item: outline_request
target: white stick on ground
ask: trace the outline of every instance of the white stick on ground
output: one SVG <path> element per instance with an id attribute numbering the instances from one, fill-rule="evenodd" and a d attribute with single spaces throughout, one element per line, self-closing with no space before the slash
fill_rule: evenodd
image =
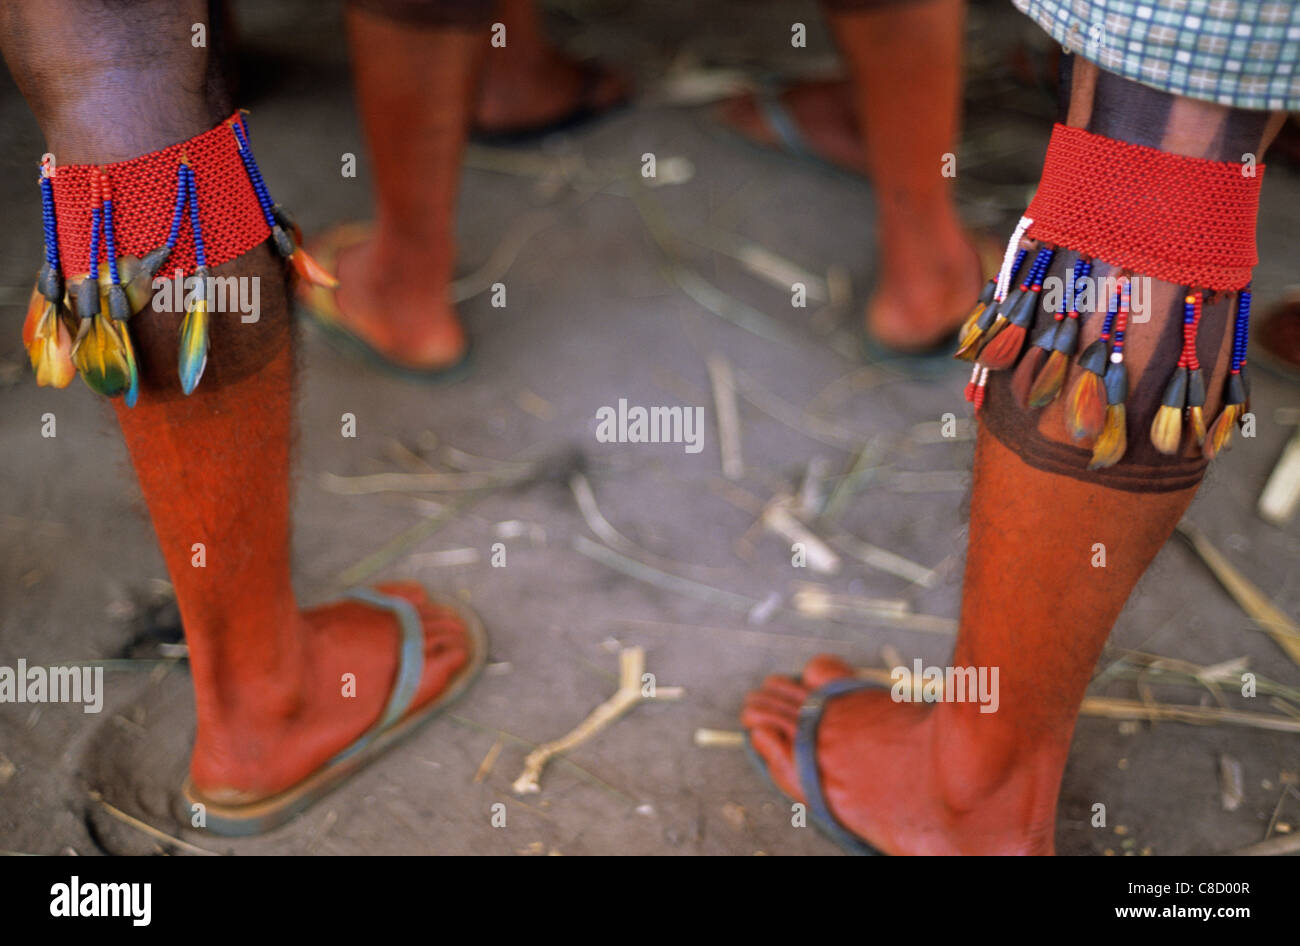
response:
<path id="1" fill-rule="evenodd" d="M 536 793 L 540 791 L 541 772 L 549 760 L 587 741 L 644 700 L 653 699 L 676 699 L 683 695 L 683 689 L 676 687 L 656 687 L 651 689 L 651 695 L 645 695 L 642 678 L 646 667 L 644 649 L 638 646 L 623 649 L 620 654 L 620 685 L 615 694 L 599 706 L 566 736 L 539 746 L 526 757 L 523 770 L 511 787 L 516 794 Z"/>
<path id="2" fill-rule="evenodd" d="M 714 354 L 707 359 L 707 367 L 712 387 L 719 432 L 719 442 L 723 474 L 729 480 L 738 480 L 744 476 L 744 466 L 741 448 L 740 424 L 734 377 L 729 361 L 723 356 Z"/>
<path id="3" fill-rule="evenodd" d="M 1258 501 L 1258 511 L 1261 517 L 1275 525 L 1283 525 L 1290 521 L 1300 506 L 1300 430 L 1289 441 L 1273 470 Z"/>
<path id="4" fill-rule="evenodd" d="M 790 542 L 804 545 L 808 567 L 813 571 L 822 574 L 833 575 L 838 573 L 841 567 L 841 559 L 820 537 L 815 534 L 794 515 L 790 507 L 792 498 L 783 495 L 775 497 L 763 510 L 762 520 L 766 528 Z"/>

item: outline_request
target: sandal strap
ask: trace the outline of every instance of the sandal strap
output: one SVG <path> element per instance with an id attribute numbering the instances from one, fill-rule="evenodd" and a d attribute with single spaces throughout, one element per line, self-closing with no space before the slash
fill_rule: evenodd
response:
<path id="1" fill-rule="evenodd" d="M 766 85 L 755 92 L 754 99 L 760 111 L 781 144 L 788 153 L 801 158 L 817 158 L 815 152 L 809 145 L 800 130 L 795 119 L 781 97 L 781 90 Z"/>
<path id="2" fill-rule="evenodd" d="M 874 855 L 880 853 L 842 825 L 832 812 L 825 797 L 816 752 L 818 728 L 826 708 L 833 699 L 844 694 L 881 687 L 877 683 L 852 677 L 844 677 L 833 680 L 810 695 L 799 710 L 794 746 L 794 758 L 796 773 L 812 818 L 841 848 L 855 855 Z"/>
<path id="3" fill-rule="evenodd" d="M 408 599 L 382 593 L 369 588 L 355 588 L 345 593 L 344 597 L 390 612 L 397 618 L 402 635 L 399 652 L 399 664 L 386 707 L 377 721 L 351 744 L 335 756 L 328 764 L 340 762 L 362 749 L 381 733 L 405 715 L 418 689 L 424 670 L 424 638 L 423 623 L 415 606 Z"/>

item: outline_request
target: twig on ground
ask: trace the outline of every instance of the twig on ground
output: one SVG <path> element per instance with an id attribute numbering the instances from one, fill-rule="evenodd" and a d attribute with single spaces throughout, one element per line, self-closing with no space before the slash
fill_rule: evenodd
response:
<path id="1" fill-rule="evenodd" d="M 809 413 L 768 391 L 745 373 L 737 370 L 735 374 L 737 390 L 752 406 L 793 430 L 829 446 L 847 450 L 852 449 L 862 442 L 861 434 Z"/>
<path id="2" fill-rule="evenodd" d="M 680 688 L 654 687 L 648 696 L 644 693 L 642 676 L 645 669 L 645 653 L 642 647 L 628 647 L 620 653 L 620 682 L 617 691 L 568 734 L 561 738 L 539 746 L 526 757 L 523 770 L 511 787 L 516 794 L 540 792 L 540 778 L 544 767 L 552 757 L 565 753 L 593 737 L 631 709 L 647 699 L 671 699 L 681 696 Z"/>
<path id="3" fill-rule="evenodd" d="M 707 368 L 711 384 L 717 421 L 723 475 L 730 480 L 738 480 L 744 476 L 744 465 L 741 444 L 741 432 L 734 378 L 730 363 L 724 356 L 715 354 L 707 359 Z"/>
<path id="4" fill-rule="evenodd" d="M 676 568 L 699 572 L 720 572 L 726 569 L 680 562 L 662 557 L 643 549 L 617 531 L 604 516 L 599 508 L 589 480 L 582 472 L 576 472 L 570 477 L 569 485 L 581 514 L 589 529 L 603 542 L 612 549 L 630 558 L 648 560 L 660 568 Z"/>
<path id="5" fill-rule="evenodd" d="M 803 545 L 807 567 L 820 574 L 835 575 L 840 571 L 841 561 L 838 555 L 794 514 L 791 508 L 792 500 L 790 496 L 780 495 L 773 498 L 764 508 L 762 520 L 766 528 L 793 545 Z"/>
<path id="6" fill-rule="evenodd" d="M 561 757 L 556 762 L 572 769 L 581 780 L 598 788 L 612 797 L 629 804 L 635 805 L 639 803 L 637 799 L 611 784 L 569 759 Z M 505 740 L 530 748 L 535 748 L 535 744 L 509 732 L 454 714 L 448 713 L 445 718 L 459 725 L 482 732 L 492 733 Z"/>
<path id="7" fill-rule="evenodd" d="M 480 784 L 492 770 L 498 757 L 504 746 L 505 739 L 499 735 L 488 751 L 477 770 L 472 780 L 473 784 Z"/>
<path id="8" fill-rule="evenodd" d="M 221 856 L 216 852 L 204 849 L 168 834 L 120 810 L 106 801 L 99 792 L 91 791 L 88 796 L 103 808 L 111 817 L 140 831 L 157 841 L 172 845 L 193 854 L 208 856 Z"/>
<path id="9" fill-rule="evenodd" d="M 926 588 L 932 588 L 937 584 L 938 578 L 937 570 L 926 567 L 890 551 L 862 541 L 843 532 L 836 532 L 827 536 L 829 542 L 843 552 L 872 568 L 900 577 Z"/>
<path id="10" fill-rule="evenodd" d="M 692 580 L 669 574 L 593 541 L 582 535 L 574 536 L 574 547 L 576 551 L 622 573 L 667 591 L 747 612 L 760 602 L 754 599 Z"/>
<path id="11" fill-rule="evenodd" d="M 824 507 L 820 521 L 830 524 L 838 523 L 848 502 L 860 487 L 865 474 L 874 470 L 878 460 L 885 450 L 888 438 L 883 434 L 877 434 L 869 439 L 858 452 L 848 472 L 836 485 Z"/>
<path id="12" fill-rule="evenodd" d="M 383 492 L 414 492 L 473 491 L 492 488 L 510 482 L 510 477 L 495 473 L 382 473 L 347 476 L 327 472 L 321 475 L 321 486 L 330 492 L 340 495 L 365 495 Z"/>
<path id="13" fill-rule="evenodd" d="M 1082 715 L 1115 719 L 1171 721 L 1205 725 L 1224 724 L 1284 732 L 1300 732 L 1300 721 L 1275 715 L 1218 708 L 1158 703 L 1146 704 L 1140 701 L 1103 697 L 1085 697 L 1080 710 Z M 889 686 L 895 682 L 891 670 L 880 668 L 860 668 L 857 672 L 858 677 Z"/>
<path id="14" fill-rule="evenodd" d="M 693 735 L 694 745 L 701 748 L 737 748 L 743 746 L 745 742 L 745 736 L 742 732 L 701 728 L 697 728 Z"/>
<path id="15" fill-rule="evenodd" d="M 795 593 L 792 602 L 797 613 L 807 617 L 859 625 L 865 619 L 887 625 L 915 631 L 950 634 L 956 634 L 958 621 L 940 616 L 913 613 L 909 610 L 899 610 L 891 601 L 882 606 L 878 600 L 847 595 L 837 595 L 814 589 L 805 589 Z"/>
<path id="16" fill-rule="evenodd" d="M 1300 852 L 1300 832 L 1276 837 L 1233 852 L 1234 856 L 1277 856 Z"/>
<path id="17" fill-rule="evenodd" d="M 450 290 L 451 302 L 456 303 L 463 302 L 489 289 L 510 271 L 519 254 L 529 241 L 559 220 L 559 215 L 549 210 L 526 213 L 515 219 L 500 240 L 485 263 L 476 270 L 453 281 Z"/>
<path id="18" fill-rule="evenodd" d="M 343 571 L 335 579 L 336 583 L 343 586 L 350 586 L 358 584 L 389 564 L 421 541 L 435 533 L 459 514 L 484 497 L 487 493 L 481 492 L 460 497 L 435 515 L 422 520 L 404 530 L 377 550 Z"/>
<path id="19" fill-rule="evenodd" d="M 1300 665 L 1300 627 L 1270 601 L 1266 594 L 1238 571 L 1196 526 L 1184 519 L 1178 526 L 1178 530 L 1241 608 L 1266 631 L 1295 664 Z"/>

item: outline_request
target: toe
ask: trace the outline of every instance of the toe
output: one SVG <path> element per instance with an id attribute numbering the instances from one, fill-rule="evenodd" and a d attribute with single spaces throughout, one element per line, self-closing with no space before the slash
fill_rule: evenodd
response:
<path id="1" fill-rule="evenodd" d="M 803 681 L 809 689 L 817 689 L 836 679 L 854 675 L 855 671 L 853 667 L 841 659 L 833 655 L 821 654 L 811 659 L 805 667 L 803 673 Z"/>
<path id="2" fill-rule="evenodd" d="M 760 691 L 748 694 L 742 708 L 741 723 L 748 728 L 759 726 L 771 726 L 789 734 L 792 739 L 797 723 L 798 707 L 784 700 L 772 698 Z"/>
<path id="3" fill-rule="evenodd" d="M 809 688 L 796 679 L 782 675 L 770 675 L 762 682 L 761 691 L 769 697 L 791 703 L 796 711 L 806 700 L 809 694 Z"/>
<path id="4" fill-rule="evenodd" d="M 793 737 L 773 728 L 757 727 L 751 731 L 751 740 L 753 747 L 765 764 L 769 775 L 778 788 L 791 798 L 802 802 L 803 797 L 794 768 L 793 753 Z"/>

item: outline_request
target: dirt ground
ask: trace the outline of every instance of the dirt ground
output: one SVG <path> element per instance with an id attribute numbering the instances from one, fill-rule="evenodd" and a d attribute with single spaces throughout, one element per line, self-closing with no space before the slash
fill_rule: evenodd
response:
<path id="1" fill-rule="evenodd" d="M 965 370 L 953 361 L 864 363 L 855 330 L 873 278 L 872 191 L 862 179 L 754 148 L 720 130 L 706 108 L 671 103 L 662 77 L 705 67 L 800 75 L 835 66 L 814 4 L 668 1 L 555 5 L 555 31 L 571 49 L 626 64 L 647 96 L 601 122 L 525 150 L 470 150 L 459 218 L 462 273 L 508 286 L 504 309 L 479 292 L 460 306 L 477 346 L 474 376 L 445 390 L 390 381 L 303 334 L 295 521 L 297 589 L 307 604 L 329 599 L 350 579 L 411 576 L 474 605 L 491 634 L 489 671 L 462 702 L 292 824 L 264 838 L 229 842 L 189 828 L 175 812 L 193 730 L 191 693 L 161 559 L 110 411 L 79 382 L 64 392 L 35 386 L 17 331 L 39 253 L 38 128 L 14 86 L 0 78 L 1 301 L 6 329 L 0 336 L 0 665 L 103 663 L 108 697 L 98 716 L 68 705 L 0 706 L 0 849 L 34 854 L 183 851 L 111 816 L 96 797 L 170 835 L 211 851 L 240 853 L 827 854 L 837 850 L 814 831 L 792 827 L 789 806 L 756 776 L 740 749 L 697 747 L 696 729 L 736 730 L 742 696 L 767 673 L 793 671 L 815 652 L 834 651 L 864 666 L 945 662 L 952 636 L 865 619 L 809 619 L 793 610 L 803 581 L 840 595 L 905 599 L 915 612 L 952 620 L 958 612 L 972 440 L 934 436 L 944 413 L 966 419 Z M 1300 823 L 1300 736 L 1257 729 L 1081 719 L 1061 797 L 1057 843 L 1062 854 L 1158 854 L 1227 852 L 1254 842 Z M 335 4 L 242 3 L 244 91 L 266 180 L 308 230 L 369 213 L 369 176 L 339 177 L 342 153 L 364 156 Z M 1046 59 L 1047 43 L 1007 4 L 977 4 L 972 14 L 967 119 L 957 186 L 970 223 L 1005 233 L 1027 201 L 1053 116 L 1053 93 L 1025 76 Z M 1297 688 L 1300 672 L 1234 603 L 1184 543 L 1171 540 L 1117 622 L 1091 694 L 1139 698 L 1137 682 L 1116 663 L 1127 649 L 1208 665 L 1245 657 L 1258 675 Z M 1293 429 L 1278 410 L 1300 406 L 1296 383 L 1258 369 L 1252 395 L 1259 431 L 1216 462 L 1188 517 L 1289 615 L 1300 613 L 1300 523 L 1271 527 L 1253 511 L 1259 492 Z M 849 557 L 835 577 L 791 570 L 789 542 L 755 528 L 750 501 L 797 489 L 810 463 L 842 474 L 868 442 L 878 447 L 838 519 L 842 532 L 935 570 L 929 589 Z M 658 687 L 684 687 L 681 699 L 645 704 L 545 770 L 540 794 L 517 797 L 510 789 L 531 746 L 566 733 L 616 688 L 619 646 L 643 645 Z M 1280 163 L 1268 169 L 1254 297 L 1264 306 L 1293 279 L 1300 172 Z M 597 442 L 595 412 L 619 402 L 705 407 L 705 449 Z M 513 471 L 504 462 L 542 459 L 538 475 L 495 491 L 342 495 L 331 476 L 420 469 Z M 740 379 L 744 476 L 724 486 L 706 359 L 723 353 Z M 589 525 L 569 485 L 582 472 L 603 516 L 643 564 L 629 567 Z M 787 277 L 764 259 L 796 265 L 826 297 L 792 309 Z M 428 533 L 368 574 L 357 567 L 420 521 Z M 1152 685 L 1152 699 L 1216 705 L 1210 689 L 1196 685 Z M 1219 782 L 1222 766 L 1240 766 L 1242 801 L 1227 811 Z M 647 187 L 638 178 L 643 153 L 656 154 L 661 186 Z M 792 21 L 810 25 L 808 50 L 789 47 Z M 1244 702 L 1227 687 L 1228 705 L 1271 713 L 1266 697 Z M 57 437 L 40 436 L 44 413 L 57 415 Z M 341 437 L 342 414 L 355 414 L 357 437 Z M 1107 827 L 1091 826 L 1096 803 L 1107 806 Z M 506 567 L 492 567 L 492 545 L 504 545 Z M 654 584 L 661 571 L 695 584 Z"/>

